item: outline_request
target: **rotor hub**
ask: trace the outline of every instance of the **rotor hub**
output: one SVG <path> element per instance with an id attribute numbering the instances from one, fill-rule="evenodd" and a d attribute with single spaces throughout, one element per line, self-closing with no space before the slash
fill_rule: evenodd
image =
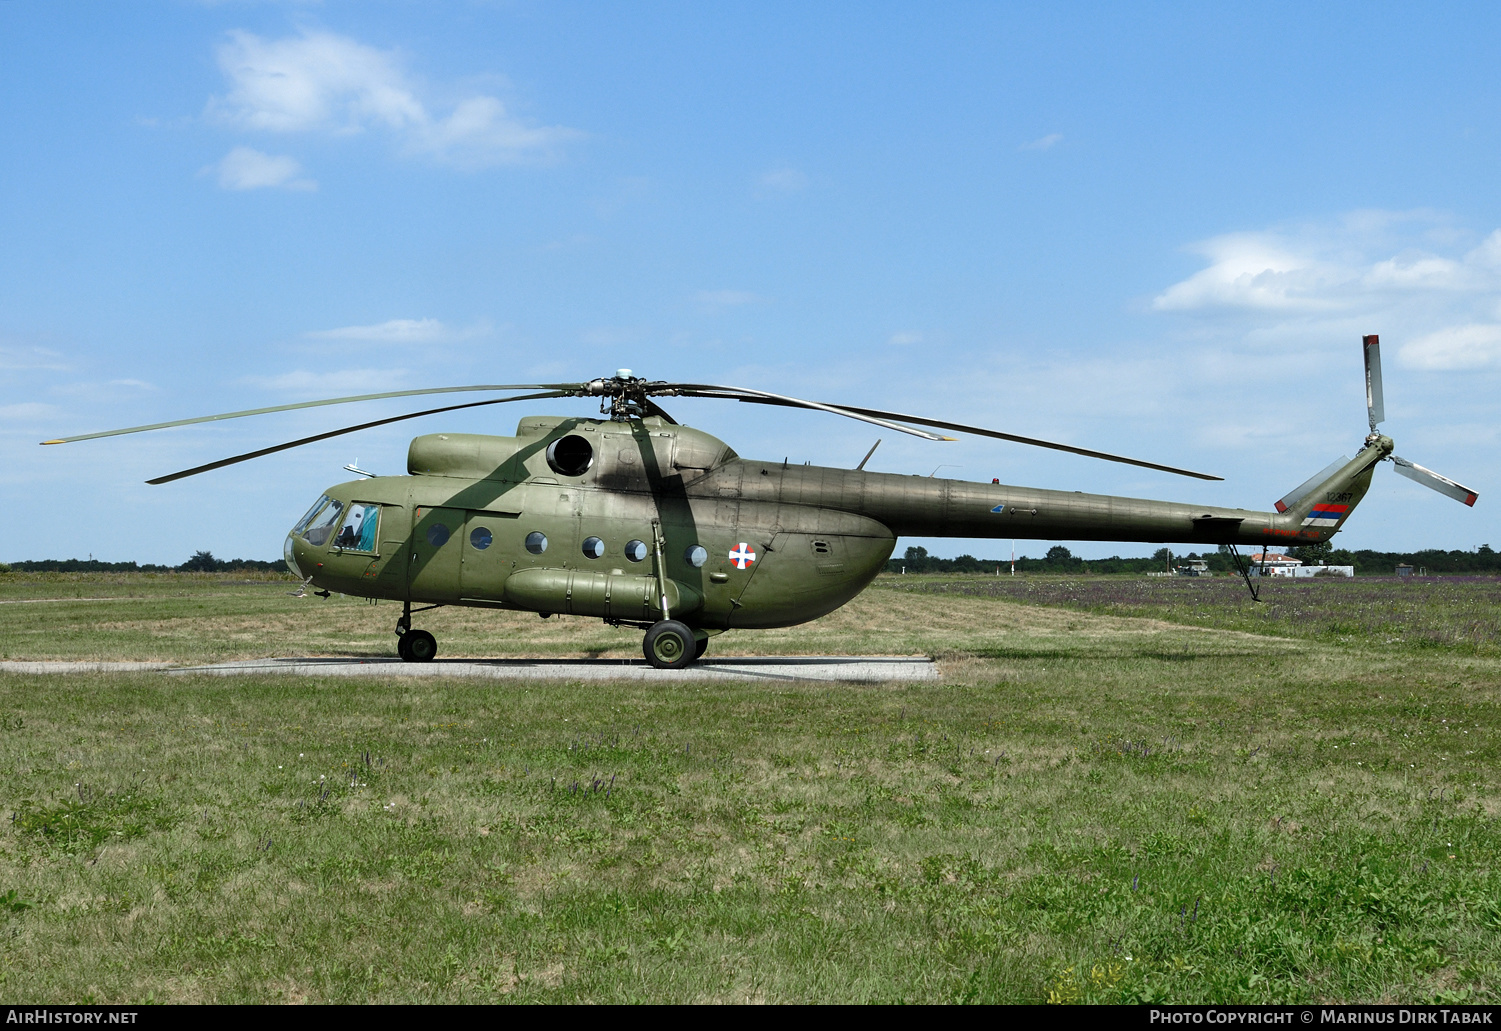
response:
<path id="1" fill-rule="evenodd" d="M 646 399 L 653 394 L 677 394 L 663 381 L 651 381 L 631 375 L 631 370 L 621 369 L 613 377 L 596 379 L 582 385 L 581 389 L 568 392 L 573 396 L 592 396 L 601 398 L 601 414 L 608 414 L 611 421 L 622 422 L 637 420 L 656 413 L 655 407 Z"/>

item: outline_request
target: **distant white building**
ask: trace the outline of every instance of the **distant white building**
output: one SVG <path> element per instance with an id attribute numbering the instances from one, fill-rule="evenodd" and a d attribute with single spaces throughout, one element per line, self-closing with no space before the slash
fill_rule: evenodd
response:
<path id="1" fill-rule="evenodd" d="M 1305 565 L 1301 560 L 1285 554 L 1269 553 L 1257 553 L 1250 556 L 1251 574 L 1258 576 L 1297 578 L 1309 578 L 1321 576 L 1334 577 L 1354 577 L 1354 565 Z"/>
<path id="2" fill-rule="evenodd" d="M 1251 554 L 1249 558 L 1251 575 L 1273 577 L 1296 577 L 1303 564 L 1301 560 L 1285 554 L 1264 552 Z"/>

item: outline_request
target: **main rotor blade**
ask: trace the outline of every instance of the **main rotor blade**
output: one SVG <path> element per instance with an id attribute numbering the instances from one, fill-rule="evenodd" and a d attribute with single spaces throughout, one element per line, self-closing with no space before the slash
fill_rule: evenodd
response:
<path id="1" fill-rule="evenodd" d="M 1075 446 L 956 423 L 885 411 L 839 405 L 817 405 L 806 403 L 806 407 L 814 407 L 854 418 L 872 417 L 867 420 L 908 432 L 915 432 L 907 428 L 880 420 L 902 420 L 920 425 L 1017 442 L 1170 473 L 1212 481 L 1221 481 L 1222 477 Z M 774 395 L 762 396 L 742 396 L 734 398 L 743 402 L 782 405 L 789 402 L 773 399 Z M 701 396 L 732 396 L 727 394 L 706 394 Z M 929 439 L 954 439 L 929 436 Z"/>
<path id="2" fill-rule="evenodd" d="M 232 457 L 148 480 L 148 484 L 159 485 L 293 448 L 361 430 L 440 413 L 517 401 L 543 399 L 570 396 L 565 393 L 550 391 L 545 392 L 437 408 L 369 422 L 322 433 Z"/>
<path id="3" fill-rule="evenodd" d="M 817 402 L 746 388 L 696 384 L 661 384 L 656 392 L 675 394 L 681 396 L 714 397 L 822 411 L 851 418 L 934 441 L 942 441 L 955 439 L 904 426 L 881 417 L 887 413 L 872 412 Z"/>
<path id="4" fill-rule="evenodd" d="M 548 385 L 528 384 L 524 385 L 474 385 L 386 392 L 326 399 L 253 409 L 85 434 L 44 441 L 44 445 L 60 444 L 173 427 L 240 418 L 249 416 L 323 406 L 390 398 L 458 392 L 473 392 L 515 390 L 538 390 L 563 391 L 585 386 L 584 384 L 552 384 Z"/>
<path id="5" fill-rule="evenodd" d="M 1140 467 L 1211 481 L 1223 481 L 1223 477 L 1090 449 L 972 426 L 902 414 L 851 407 L 849 411 L 883 416 L 888 418 L 904 420 L 932 427 L 1017 442 Z"/>
<path id="6" fill-rule="evenodd" d="M 1366 382 L 1366 393 L 1370 430 L 1375 434 L 1377 425 L 1385 419 L 1379 344 L 1379 336 L 1366 334 L 1363 338 L 1363 347 Z"/>
<path id="7" fill-rule="evenodd" d="M 1452 498 L 1472 508 L 1478 497 L 1477 493 L 1438 473 L 1394 455 L 1392 459 L 1399 474 Z"/>

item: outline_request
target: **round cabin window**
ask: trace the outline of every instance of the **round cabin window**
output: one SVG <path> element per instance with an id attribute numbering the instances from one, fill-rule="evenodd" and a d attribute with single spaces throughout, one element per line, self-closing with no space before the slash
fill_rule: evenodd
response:
<path id="1" fill-rule="evenodd" d="M 582 547 L 583 554 L 587 557 L 593 559 L 597 559 L 603 557 L 605 553 L 605 544 L 600 538 L 591 536 L 584 541 Z"/>
<path id="2" fill-rule="evenodd" d="M 707 560 L 708 556 L 706 549 L 699 545 L 693 545 L 685 551 L 685 558 L 690 565 L 695 568 L 701 568 Z"/>
<path id="3" fill-rule="evenodd" d="M 450 539 L 451 531 L 444 523 L 433 523 L 426 531 L 425 535 L 428 542 L 433 548 L 440 548 Z"/>
<path id="4" fill-rule="evenodd" d="M 648 549 L 646 544 L 640 540 L 632 540 L 625 545 L 624 553 L 628 560 L 635 562 L 640 562 L 646 559 L 648 555 Z"/>
<path id="5" fill-rule="evenodd" d="M 470 539 L 472 547 L 481 551 L 486 549 L 493 543 L 493 534 L 487 527 L 477 527 L 470 533 Z"/>
<path id="6" fill-rule="evenodd" d="M 528 552 L 536 555 L 540 555 L 546 551 L 548 544 L 548 540 L 545 534 L 534 530 L 525 537 L 525 547 Z"/>
<path id="7" fill-rule="evenodd" d="M 593 446 L 582 436 L 571 434 L 558 439 L 548 446 L 545 453 L 548 464 L 553 471 L 564 476 L 581 476 L 591 467 L 594 455 Z"/>

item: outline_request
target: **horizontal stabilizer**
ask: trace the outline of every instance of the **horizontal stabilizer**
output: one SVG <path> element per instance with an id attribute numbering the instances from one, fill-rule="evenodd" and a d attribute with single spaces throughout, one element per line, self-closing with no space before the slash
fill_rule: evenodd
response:
<path id="1" fill-rule="evenodd" d="M 1284 513 L 1304 500 L 1320 485 L 1328 480 L 1339 470 L 1351 461 L 1348 457 L 1342 456 L 1293 490 L 1275 503 L 1277 513 Z"/>
<path id="2" fill-rule="evenodd" d="M 1431 470 L 1393 455 L 1392 459 L 1398 473 L 1438 492 L 1446 495 L 1472 508 L 1478 497 L 1477 493 Z"/>

